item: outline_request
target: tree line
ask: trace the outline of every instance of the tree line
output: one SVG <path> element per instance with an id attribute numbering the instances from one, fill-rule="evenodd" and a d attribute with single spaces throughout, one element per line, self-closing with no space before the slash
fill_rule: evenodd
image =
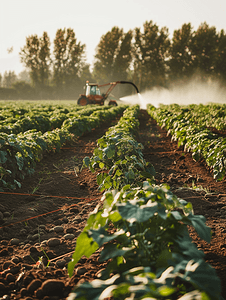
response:
<path id="1" fill-rule="evenodd" d="M 26 37 L 26 43 L 19 53 L 21 61 L 29 72 L 30 82 L 21 80 L 13 83 L 13 87 L 21 97 L 35 97 L 39 99 L 76 99 L 81 92 L 86 80 L 94 81 L 100 84 L 113 81 L 126 80 L 134 82 L 141 92 L 156 87 L 169 87 L 173 84 L 186 81 L 193 77 L 197 77 L 204 81 L 218 79 L 223 85 L 226 79 L 226 35 L 223 29 L 218 33 L 215 27 L 211 27 L 205 22 L 200 25 L 197 30 L 193 30 L 191 23 L 183 24 L 181 28 L 174 31 L 172 38 L 169 37 L 168 27 L 159 27 L 151 21 L 145 21 L 142 29 L 138 28 L 125 32 L 116 26 L 102 36 L 96 50 L 92 72 L 86 61 L 85 50 L 86 46 L 76 39 L 74 30 L 70 28 L 57 30 L 52 50 L 49 36 L 45 31 L 41 37 L 34 35 Z M 125 94 L 129 91 L 127 86 L 121 92 Z"/>

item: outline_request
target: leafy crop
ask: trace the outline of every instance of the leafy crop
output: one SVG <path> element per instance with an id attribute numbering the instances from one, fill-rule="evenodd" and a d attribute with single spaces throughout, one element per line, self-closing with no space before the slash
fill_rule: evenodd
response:
<path id="1" fill-rule="evenodd" d="M 107 172 L 100 172 L 97 176 L 97 181 L 101 191 L 112 189 L 119 189 L 127 184 L 136 185 L 145 178 L 154 178 L 155 172 L 153 166 L 145 162 L 142 153 L 143 145 L 137 142 L 131 133 L 135 133 L 138 128 L 139 124 L 136 118 L 139 108 L 139 106 L 134 106 L 133 109 L 127 110 L 116 126 L 110 128 L 103 137 L 98 140 L 99 147 L 94 150 L 94 154 L 92 158 L 86 157 L 84 159 L 84 166 L 90 168 L 93 172 L 100 169 L 109 171 Z"/>
<path id="2" fill-rule="evenodd" d="M 103 169 L 102 173 L 97 174 L 97 180 L 101 190 L 106 190 L 101 202 L 89 216 L 87 223 L 83 231 L 77 239 L 76 246 L 72 261 L 68 265 L 68 272 L 71 277 L 75 266 L 83 255 L 90 257 L 97 249 L 101 248 L 100 262 L 108 262 L 106 269 L 102 271 L 100 278 L 76 286 L 68 299 L 106 299 L 111 296 L 115 299 L 220 299 L 220 281 L 216 275 L 215 270 L 204 261 L 204 253 L 198 249 L 189 236 L 188 226 L 192 226 L 204 241 L 210 242 L 211 234 L 211 229 L 205 225 L 205 217 L 193 214 L 192 204 L 176 197 L 172 193 L 167 185 L 155 185 L 153 167 L 146 164 L 141 152 L 142 146 L 134 140 L 133 135 L 139 126 L 136 116 L 139 111 L 137 105 L 126 110 L 117 125 L 109 129 L 105 136 L 98 140 L 99 147 L 95 149 L 93 157 L 84 159 L 84 166 L 89 166 L 92 171 Z M 132 178 L 127 174 L 132 170 Z M 133 157 L 131 160 L 127 157 Z"/>
<path id="3" fill-rule="evenodd" d="M 17 134 L 0 133 L 0 190 L 11 189 L 21 186 L 21 181 L 28 175 L 33 175 L 36 163 L 41 160 L 45 152 L 51 152 L 60 151 L 60 148 L 68 141 L 85 133 L 90 131 L 94 128 L 100 126 L 101 122 L 114 118 L 124 110 L 125 110 L 126 106 L 112 107 L 113 108 L 99 106 L 94 108 L 87 107 L 72 117 L 64 121 L 61 128 L 57 128 L 44 132 L 33 129 Z M 98 118 L 98 110 L 102 110 L 102 118 Z M 92 116 L 92 111 L 94 111 L 94 115 Z"/>
<path id="4" fill-rule="evenodd" d="M 103 111 L 103 116 L 105 116 L 107 111 L 111 108 L 107 106 L 104 107 L 100 106 L 80 108 L 76 105 L 74 109 L 69 110 L 60 106 L 52 107 L 54 106 L 46 106 L 42 105 L 41 107 L 37 106 L 32 108 L 33 107 L 28 107 L 28 109 L 21 108 L 20 106 L 16 107 L 15 106 L 15 110 L 10 109 L 2 108 L 0 116 L 0 131 L 9 134 L 18 134 L 30 130 L 34 129 L 43 133 L 61 127 L 63 123 L 71 121 L 78 119 L 82 116 L 89 116 L 95 112 Z M 98 116 L 98 112 L 92 116 Z M 110 116 L 112 114 L 109 112 Z"/>
<path id="5" fill-rule="evenodd" d="M 192 156 L 195 161 L 197 161 L 202 157 L 204 158 L 207 164 L 213 172 L 213 176 L 218 182 L 224 178 L 226 170 L 226 138 L 214 133 L 210 129 L 206 127 L 206 121 L 212 119 L 213 119 L 213 114 L 209 104 L 209 114 L 205 114 L 205 122 L 204 119 L 204 113 L 207 113 L 207 109 L 204 105 L 194 106 L 196 105 L 188 106 L 180 106 L 175 104 L 167 106 L 163 105 L 159 108 L 149 105 L 148 108 L 148 113 L 157 121 L 159 125 L 165 128 L 172 137 L 172 140 L 178 141 L 178 146 L 183 146 L 185 150 L 192 152 Z M 221 107 L 219 108 L 219 116 L 223 114 Z M 216 110 L 214 115 L 218 115 Z M 211 124 L 215 124 L 214 119 Z M 212 106 L 216 109 L 216 105 Z"/>

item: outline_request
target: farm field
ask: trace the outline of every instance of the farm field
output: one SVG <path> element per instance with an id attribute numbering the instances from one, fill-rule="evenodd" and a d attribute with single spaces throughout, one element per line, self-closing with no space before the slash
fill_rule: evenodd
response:
<path id="1" fill-rule="evenodd" d="M 0 278 L 1 296 L 10 295 L 7 299 L 35 299 L 33 293 L 42 282 L 49 280 L 42 289 L 46 299 L 66 299 L 67 295 L 77 283 L 97 278 L 99 271 L 105 267 L 105 263 L 100 263 L 98 251 L 88 259 L 83 257 L 78 263 L 73 276 L 69 278 L 65 267 L 70 260 L 76 244 L 76 239 L 85 226 L 88 215 L 100 202 L 103 192 L 98 191 L 98 186 L 96 182 L 96 175 L 87 169 L 83 169 L 79 172 L 84 156 L 92 156 L 97 140 L 103 136 L 110 126 L 117 124 L 119 117 L 114 121 L 104 122 L 102 126 L 82 135 L 78 138 L 68 142 L 59 153 L 45 154 L 41 161 L 37 163 L 34 174 L 23 181 L 21 188 L 16 188 L 11 192 L 7 191 L 0 193 L 0 210 L 2 214 L 0 234 L 1 238 L 0 248 Z M 206 261 L 215 268 L 223 284 L 225 280 L 226 257 L 226 246 L 225 242 L 226 230 L 226 180 L 216 181 L 203 159 L 195 162 L 191 153 L 186 153 L 176 141 L 172 142 L 166 130 L 160 128 L 144 109 L 139 114 L 140 127 L 136 139 L 144 145 L 143 153 L 145 160 L 153 165 L 156 171 L 156 184 L 168 183 L 175 195 L 192 203 L 195 214 L 206 216 L 207 225 L 211 227 L 213 234 L 210 244 L 199 239 L 196 233 L 191 230 L 190 234 L 198 247 L 204 251 Z M 52 285 L 56 290 L 60 287 L 65 293 L 59 297 L 51 295 Z M 40 257 L 46 265 L 47 256 L 51 263 L 48 268 L 43 268 Z M 226 290 L 222 283 L 222 295 L 226 300 Z M 10 267 L 11 271 L 6 271 Z"/>

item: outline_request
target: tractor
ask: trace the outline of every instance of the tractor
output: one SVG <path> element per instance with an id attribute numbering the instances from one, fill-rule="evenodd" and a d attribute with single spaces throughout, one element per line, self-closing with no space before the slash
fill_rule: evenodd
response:
<path id="1" fill-rule="evenodd" d="M 137 92 L 138 93 L 139 93 L 138 89 L 134 83 L 127 81 L 118 81 L 99 85 L 95 83 L 91 83 L 88 81 L 86 81 L 85 94 L 81 94 L 77 102 L 78 104 L 79 105 L 84 106 L 90 104 L 104 105 L 105 101 L 108 97 L 110 93 L 117 84 L 130 84 L 134 86 Z M 106 93 L 102 94 L 101 93 L 99 88 L 102 87 L 107 86 L 110 85 Z M 108 106 L 109 105 L 116 106 L 118 105 L 116 101 L 114 100 L 109 100 Z"/>

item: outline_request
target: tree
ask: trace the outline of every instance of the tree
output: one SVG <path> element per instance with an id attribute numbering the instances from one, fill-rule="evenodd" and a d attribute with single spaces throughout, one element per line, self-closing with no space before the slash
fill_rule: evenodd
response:
<path id="1" fill-rule="evenodd" d="M 45 31 L 40 39 L 37 35 L 32 35 L 26 38 L 26 45 L 21 49 L 20 53 L 21 61 L 30 71 L 30 76 L 33 84 L 37 90 L 40 90 L 48 85 L 49 81 L 50 69 L 51 62 L 50 53 L 50 39 Z"/>
<path id="2" fill-rule="evenodd" d="M 217 47 L 215 57 L 215 63 L 214 61 L 215 69 L 215 73 L 218 79 L 220 79 L 225 82 L 226 78 L 226 35 L 223 29 L 222 31 L 218 34 Z"/>
<path id="3" fill-rule="evenodd" d="M 132 47 L 131 43 L 132 37 L 132 31 L 128 31 L 127 33 L 124 33 L 123 30 L 117 27 L 113 27 L 112 29 L 102 36 L 100 41 L 97 47 L 96 52 L 93 73 L 94 76 L 97 81 L 103 83 L 111 81 L 126 80 L 128 76 L 128 70 L 132 59 L 132 55 L 131 51 Z"/>
<path id="4" fill-rule="evenodd" d="M 94 80 L 92 74 L 90 70 L 90 65 L 88 64 L 84 64 L 84 65 L 80 74 L 80 78 L 81 82 L 85 83 L 87 80 L 91 82 L 95 81 Z"/>
<path id="5" fill-rule="evenodd" d="M 81 44 L 81 42 L 77 42 L 73 29 L 70 28 L 66 29 L 61 29 L 57 30 L 55 39 L 54 40 L 54 48 L 53 52 L 54 56 L 53 63 L 53 80 L 54 84 L 59 88 L 57 89 L 64 92 L 68 91 L 72 93 L 76 86 L 80 86 L 80 82 L 79 77 L 82 71 L 84 64 L 84 57 L 85 45 Z"/>
<path id="6" fill-rule="evenodd" d="M 181 29 L 175 30 L 173 34 L 172 42 L 170 48 L 170 58 L 168 63 L 169 67 L 169 76 L 171 81 L 176 80 L 182 80 L 191 76 L 193 69 L 193 62 L 191 52 L 191 46 L 193 33 L 192 32 L 192 28 L 190 23 L 186 24 L 183 24 Z"/>
<path id="7" fill-rule="evenodd" d="M 23 81 L 27 83 L 31 83 L 31 81 L 29 71 L 27 71 L 26 69 L 22 71 L 18 74 L 18 77 L 19 81 Z"/>
<path id="8" fill-rule="evenodd" d="M 2 74 L 0 72 L 0 89 L 2 86 Z"/>
<path id="9" fill-rule="evenodd" d="M 122 39 L 121 39 L 117 55 L 116 54 L 113 70 L 113 79 L 118 80 L 126 80 L 128 76 L 129 69 L 132 59 L 132 43 L 131 45 L 132 37 L 132 31 L 128 31 L 127 33 L 123 35 Z"/>
<path id="10" fill-rule="evenodd" d="M 216 32 L 216 28 L 214 27 L 209 27 L 209 25 L 204 22 L 199 26 L 197 31 L 195 31 L 193 36 L 192 38 L 191 49 L 191 53 L 193 60 L 193 66 L 201 75 L 202 79 L 204 79 L 215 73 L 214 65 L 216 54 L 218 37 Z"/>
<path id="11" fill-rule="evenodd" d="M 165 86 L 166 82 L 166 68 L 167 70 L 166 59 L 169 54 L 170 41 L 168 37 L 168 29 L 164 27 L 160 29 L 157 25 L 151 21 L 149 22 L 145 22 L 143 26 L 143 34 L 139 28 L 135 28 L 134 58 L 134 80 L 137 84 L 141 90 L 147 89 L 156 86 Z"/>
<path id="12" fill-rule="evenodd" d="M 14 71 L 5 71 L 3 78 L 3 87 L 7 88 L 11 88 L 16 81 L 17 81 L 17 77 Z"/>

